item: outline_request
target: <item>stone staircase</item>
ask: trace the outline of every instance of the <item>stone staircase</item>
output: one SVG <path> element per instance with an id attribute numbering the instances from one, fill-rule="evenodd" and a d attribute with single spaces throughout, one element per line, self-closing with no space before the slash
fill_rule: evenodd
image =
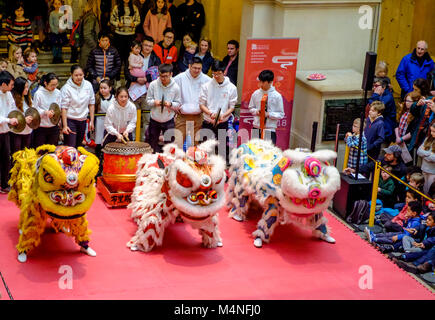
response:
<path id="1" fill-rule="evenodd" d="M 70 75 L 70 69 L 73 64 L 69 63 L 70 59 L 71 51 L 69 47 L 64 47 L 62 51 L 62 55 L 64 62 L 60 64 L 52 64 L 53 57 L 51 51 L 40 51 L 38 55 L 38 60 L 39 68 L 40 72 L 46 73 L 53 72 L 58 76 L 59 80 L 59 88 L 66 82 Z"/>

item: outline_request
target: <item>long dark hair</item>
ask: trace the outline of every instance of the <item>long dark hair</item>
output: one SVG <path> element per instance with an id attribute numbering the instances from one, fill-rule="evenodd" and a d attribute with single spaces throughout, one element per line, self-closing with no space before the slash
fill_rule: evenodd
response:
<path id="1" fill-rule="evenodd" d="M 121 17 L 125 15 L 124 3 L 123 0 L 119 0 L 117 1 L 118 13 L 118 17 Z M 134 11 L 133 2 L 134 1 L 130 0 L 128 4 L 129 9 L 130 13 L 129 14 L 130 16 L 134 16 Z"/>
<path id="2" fill-rule="evenodd" d="M 41 77 L 40 82 L 39 84 L 45 88 L 51 81 L 55 79 L 59 80 L 57 75 L 55 73 L 51 72 L 46 74 Z"/>
<path id="3" fill-rule="evenodd" d="M 15 11 L 19 9 L 19 8 L 23 8 L 24 11 L 24 5 L 23 1 L 18 1 L 13 4 L 13 6 L 10 12 L 11 12 L 10 19 L 13 22 L 11 23 L 15 23 L 16 18 Z"/>
<path id="4" fill-rule="evenodd" d="M 23 96 L 23 94 L 27 81 L 25 78 L 21 77 L 17 77 L 14 82 L 14 86 L 11 93 L 15 101 L 15 103 L 18 109 L 22 112 L 24 112 L 23 107 L 23 99 L 24 99 L 29 107 L 33 106 L 32 105 L 32 102 L 30 94 L 30 89 L 27 94 L 27 95 Z"/>
<path id="5" fill-rule="evenodd" d="M 157 0 L 153 0 L 150 9 L 151 13 L 154 15 L 158 14 L 157 9 Z M 162 9 L 161 14 L 166 15 L 168 11 L 168 8 L 166 0 L 164 0 L 164 5 Z"/>
<path id="6" fill-rule="evenodd" d="M 429 88 L 429 84 L 427 80 L 422 78 L 416 78 L 418 79 L 414 80 L 413 85 L 415 85 L 419 90 L 420 88 L 421 94 L 422 96 L 427 97 L 430 93 Z"/>

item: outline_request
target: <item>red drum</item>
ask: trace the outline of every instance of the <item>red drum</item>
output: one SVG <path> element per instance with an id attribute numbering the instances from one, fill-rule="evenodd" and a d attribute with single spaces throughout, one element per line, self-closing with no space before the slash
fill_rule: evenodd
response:
<path id="1" fill-rule="evenodd" d="M 135 186 L 137 163 L 144 153 L 152 153 L 152 149 L 149 144 L 141 142 L 128 142 L 127 144 L 115 142 L 113 143 L 108 143 L 103 149 L 104 154 L 103 171 L 102 178 L 103 176 L 104 181 L 109 188 L 111 192 L 132 192 Z"/>

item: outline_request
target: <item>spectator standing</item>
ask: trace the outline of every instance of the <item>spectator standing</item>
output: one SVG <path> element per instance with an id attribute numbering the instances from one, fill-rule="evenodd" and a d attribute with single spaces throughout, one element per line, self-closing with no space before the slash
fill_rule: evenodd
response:
<path id="1" fill-rule="evenodd" d="M 391 80 L 388 76 L 388 66 L 386 62 L 384 61 L 379 61 L 376 66 L 375 69 L 375 77 L 386 82 L 387 83 L 387 87 L 391 90 Z"/>
<path id="2" fill-rule="evenodd" d="M 84 73 L 82 68 L 76 64 L 71 67 L 71 76 L 61 90 L 61 97 L 62 119 L 63 126 L 64 144 L 76 148 L 82 145 L 82 143 L 86 129 L 86 124 L 88 115 L 90 116 L 89 129 L 90 132 L 94 131 L 94 121 L 95 97 L 92 85 L 90 82 L 84 79 Z"/>
<path id="3" fill-rule="evenodd" d="M 383 103 L 386 108 L 382 114 L 384 119 L 384 130 L 385 142 L 390 142 L 393 138 L 393 132 L 397 125 L 396 120 L 396 107 L 392 92 L 388 86 L 388 81 L 384 78 L 375 78 L 373 84 L 373 92 L 372 96 L 368 100 L 369 104 L 375 101 L 379 101 Z"/>
<path id="4" fill-rule="evenodd" d="M 159 42 L 163 40 L 163 31 L 167 28 L 171 28 L 172 26 L 171 17 L 169 13 L 167 4 L 166 0 L 156 0 L 152 2 L 151 9 L 147 13 L 144 20 L 143 27 L 145 34 L 153 38 L 155 42 Z"/>
<path id="5" fill-rule="evenodd" d="M 431 72 L 434 68 L 434 63 L 427 51 L 428 45 L 426 41 L 422 40 L 417 42 L 416 47 L 413 52 L 408 54 L 403 57 L 397 69 L 396 74 L 396 78 L 402 90 L 401 93 L 401 98 L 403 99 L 405 95 L 413 90 L 413 83 L 416 79 L 421 78 L 426 79 L 429 72 Z"/>
<path id="6" fill-rule="evenodd" d="M 151 117 L 148 129 L 148 133 L 146 140 L 157 154 L 162 151 L 158 141 L 161 133 L 164 137 L 166 131 L 175 128 L 175 124 L 174 120 L 175 112 L 178 112 L 181 106 L 181 95 L 179 87 L 172 77 L 173 71 L 173 66 L 170 64 L 163 64 L 159 66 L 159 77 L 150 84 L 147 96 L 147 103 L 151 110 Z"/>
<path id="7" fill-rule="evenodd" d="M 205 23 L 205 13 L 203 5 L 195 0 L 186 0 L 185 3 L 180 4 L 177 9 L 177 14 L 179 18 L 180 24 L 180 34 L 192 33 L 194 38 L 192 40 L 198 43 L 201 36 L 201 32 L 203 27 Z"/>
<path id="8" fill-rule="evenodd" d="M 174 44 L 174 40 L 175 34 L 172 28 L 166 28 L 163 33 L 164 37 L 162 41 L 155 44 L 153 50 L 157 56 L 160 60 L 162 64 L 172 64 L 175 66 L 178 57 L 177 53 L 177 49 Z"/>
<path id="9" fill-rule="evenodd" d="M 83 70 L 86 66 L 90 52 L 97 47 L 98 43 L 98 35 L 100 31 L 100 17 L 101 13 L 100 8 L 100 0 L 88 0 L 88 1 L 84 8 L 83 15 L 81 18 L 83 26 L 83 43 L 80 49 L 80 60 L 79 64 Z"/>
<path id="10" fill-rule="evenodd" d="M 22 1 L 18 1 L 13 3 L 11 16 L 6 20 L 6 30 L 8 41 L 8 48 L 10 49 L 12 45 L 15 45 L 21 47 L 23 51 L 29 46 L 30 46 L 33 40 L 33 37 L 31 25 L 31 21 L 25 17 L 24 5 Z"/>
<path id="11" fill-rule="evenodd" d="M 261 127 L 260 120 L 261 101 L 263 96 L 267 94 L 267 110 L 265 110 L 265 124 L 264 128 L 265 132 L 264 136 L 267 140 L 270 138 L 274 145 L 276 145 L 276 134 L 277 122 L 285 117 L 282 95 L 273 87 L 274 73 L 270 70 L 262 70 L 258 76 L 259 82 L 259 88 L 252 95 L 249 104 L 249 110 L 254 117 L 253 126 L 253 133 L 257 133 L 252 135 L 255 137 L 261 137 L 260 132 Z"/>
<path id="12" fill-rule="evenodd" d="M 385 109 L 385 107 L 381 101 L 375 101 L 370 105 L 369 116 L 367 117 L 364 131 L 367 141 L 367 152 L 369 156 L 375 159 L 379 156 L 381 146 L 385 139 L 384 132 L 384 123 L 382 115 Z"/>
<path id="13" fill-rule="evenodd" d="M 203 63 L 203 67 L 202 72 L 207 75 L 209 71 L 212 64 L 214 60 L 213 56 L 211 52 L 212 47 L 211 40 L 207 39 L 208 38 L 204 38 L 200 40 L 198 54 L 197 52 L 195 56 L 201 58 Z"/>
<path id="14" fill-rule="evenodd" d="M 127 87 L 119 87 L 116 92 L 114 101 L 108 108 L 104 122 L 104 127 L 105 129 L 103 141 L 103 145 L 104 147 L 107 143 L 124 140 L 126 141 L 134 139 L 132 134 L 136 127 L 137 114 L 135 105 L 129 100 L 128 91 Z"/>
<path id="15" fill-rule="evenodd" d="M 202 60 L 196 57 L 190 62 L 188 70 L 177 75 L 174 80 L 180 88 L 181 94 L 181 107 L 175 119 L 175 128 L 183 133 L 183 141 L 177 141 L 178 147 L 183 148 L 183 143 L 185 140 L 188 132 L 190 136 L 192 145 L 196 145 L 196 136 L 201 128 L 203 120 L 202 112 L 199 103 L 199 97 L 202 86 L 212 80 L 202 72 Z"/>
<path id="16" fill-rule="evenodd" d="M 175 38 L 175 39 L 179 39 L 178 31 L 176 30 L 180 30 L 180 24 L 178 14 L 178 9 L 174 3 L 173 4 L 173 0 L 168 0 L 168 11 L 170 15 L 171 19 L 172 28 L 176 31 Z"/>
<path id="17" fill-rule="evenodd" d="M 227 53 L 228 53 L 226 57 L 224 57 L 223 61 L 225 68 L 224 72 L 224 76 L 227 76 L 234 85 L 237 86 L 238 63 L 239 53 L 239 43 L 235 40 L 230 40 L 227 44 Z"/>
<path id="18" fill-rule="evenodd" d="M 150 83 L 155 80 L 149 72 L 149 71 L 157 68 L 161 63 L 160 59 L 156 55 L 153 50 L 154 44 L 154 39 L 148 36 L 144 36 L 144 40 L 142 41 L 142 45 L 141 56 L 143 60 L 143 69 L 145 73 L 145 77 L 136 77 L 130 74 L 129 69 L 128 62 L 124 71 L 124 72 L 128 87 L 132 87 L 129 85 L 138 86 L 145 86 L 145 88 L 148 88 Z M 147 90 L 143 89 L 144 93 L 134 99 L 134 103 L 138 110 L 150 110 L 146 102 L 146 91 Z M 141 116 L 141 134 L 140 132 L 141 141 L 143 141 L 144 133 L 149 123 L 150 117 L 150 113 L 142 113 Z M 157 74 L 158 77 L 158 71 Z"/>
<path id="19" fill-rule="evenodd" d="M 345 137 L 345 141 L 346 145 L 350 148 L 349 152 L 348 167 L 349 169 L 345 172 L 351 172 L 356 169 L 358 156 L 357 157 L 360 136 L 361 120 L 362 119 L 358 118 L 353 121 L 352 132 L 346 133 Z M 360 158 L 360 167 L 368 163 L 367 150 L 367 140 L 364 134 L 364 128 L 363 131 Z"/>
<path id="20" fill-rule="evenodd" d="M 140 24 L 140 17 L 138 9 L 134 4 L 133 6 L 133 0 L 117 0 L 117 5 L 113 9 L 111 15 L 110 21 L 111 25 L 115 28 L 114 43 L 115 46 L 119 51 L 122 63 L 125 63 L 128 58 L 130 46 L 131 42 L 134 40 L 136 27 Z"/>
<path id="21" fill-rule="evenodd" d="M 29 107 L 32 107 L 32 100 L 30 94 L 28 81 L 25 78 L 19 77 L 15 79 L 14 86 L 11 92 L 15 102 L 15 110 L 20 111 L 23 115 Z M 30 116 L 25 117 L 26 121 L 26 126 L 22 132 L 16 133 L 10 131 L 11 147 L 11 156 L 16 152 L 25 148 L 30 148 L 31 141 L 31 137 L 32 129 L 28 125 L 34 119 Z"/>
<path id="22" fill-rule="evenodd" d="M 65 0 L 65 4 L 71 7 L 72 11 L 72 16 L 73 22 L 80 20 L 82 16 L 85 9 L 85 5 L 87 4 L 87 0 Z M 77 62 L 79 55 L 78 48 L 75 46 L 71 46 L 71 54 L 70 63 L 77 63 Z M 108 0 L 104 0 L 102 1 L 106 1 Z"/>
<path id="23" fill-rule="evenodd" d="M 9 119 L 8 116 L 9 112 L 16 108 L 14 100 L 12 96 L 11 91 L 14 85 L 14 78 L 8 71 L 1 71 L 0 74 L 0 156 L 2 160 L 0 163 L 0 193 L 8 193 L 10 189 L 8 185 L 10 165 L 11 165 L 10 159 L 11 153 L 9 132 L 10 130 L 8 124 L 17 125 L 18 123 L 16 118 Z"/>
<path id="24" fill-rule="evenodd" d="M 48 51 L 46 40 L 46 25 L 48 21 L 49 7 L 50 2 L 45 0 L 24 0 L 24 9 L 28 18 L 31 22 L 31 28 L 33 35 L 38 35 L 39 40 L 35 43 L 37 47 L 43 49 L 44 51 Z"/>
<path id="25" fill-rule="evenodd" d="M 421 169 L 425 179 L 423 190 L 425 194 L 427 194 L 431 185 L 435 180 L 435 123 L 433 123 L 430 128 L 430 134 L 418 149 L 417 154 L 422 158 L 422 162 Z"/>
<path id="26" fill-rule="evenodd" d="M 141 42 L 142 42 L 143 38 L 144 38 L 145 34 L 143 27 L 146 15 L 150 9 L 151 8 L 152 0 L 136 0 L 132 3 L 138 8 L 140 19 L 140 24 L 136 27 L 135 34 L 135 40 Z"/>
<path id="27" fill-rule="evenodd" d="M 99 87 L 99 83 L 104 79 L 111 80 L 114 84 L 114 82 L 119 76 L 121 68 L 121 59 L 117 49 L 111 45 L 110 39 L 108 34 L 104 33 L 100 33 L 99 38 L 98 46 L 90 52 L 87 62 L 86 67 L 86 72 L 88 76 L 89 81 L 91 82 L 95 92 L 97 92 Z"/>
<path id="28" fill-rule="evenodd" d="M 65 29 L 60 29 L 59 22 L 64 13 L 59 11 L 62 5 L 62 0 L 54 0 L 52 6 L 52 10 L 50 13 L 49 20 L 50 32 L 49 36 L 52 49 L 53 59 L 52 63 L 55 64 L 64 62 L 62 58 L 62 48 L 68 41 Z"/>

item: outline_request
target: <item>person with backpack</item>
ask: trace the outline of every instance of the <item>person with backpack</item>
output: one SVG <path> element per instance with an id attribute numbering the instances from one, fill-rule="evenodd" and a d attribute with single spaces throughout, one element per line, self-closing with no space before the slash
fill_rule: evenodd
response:
<path id="1" fill-rule="evenodd" d="M 101 13 L 100 8 L 100 0 L 88 0 L 88 1 L 84 9 L 84 13 L 80 20 L 81 26 L 78 27 L 81 33 L 80 37 L 82 40 L 80 44 L 80 56 L 79 65 L 84 69 L 85 69 L 90 52 L 97 47 L 98 43 L 98 36 L 100 32 L 100 17 Z"/>
<path id="2" fill-rule="evenodd" d="M 72 19 L 73 23 L 71 27 L 71 31 L 69 43 L 71 48 L 71 54 L 70 63 L 77 63 L 79 55 L 78 48 L 80 47 L 80 43 L 82 35 L 82 25 L 80 20 L 86 5 L 87 0 L 65 0 L 65 5 L 71 7 L 72 15 Z"/>

